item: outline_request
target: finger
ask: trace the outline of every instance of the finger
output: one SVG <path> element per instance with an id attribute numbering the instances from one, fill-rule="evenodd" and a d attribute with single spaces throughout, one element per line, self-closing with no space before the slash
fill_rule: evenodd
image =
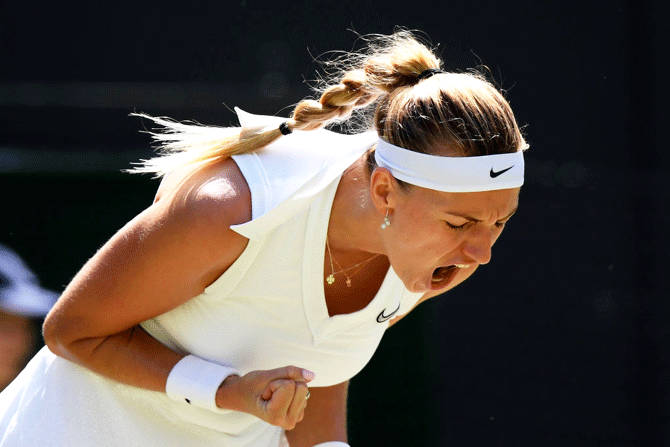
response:
<path id="1" fill-rule="evenodd" d="M 289 379 L 298 382 L 309 382 L 315 378 L 315 374 L 311 371 L 293 366 L 288 366 L 274 370 L 275 376 L 277 378 Z"/>
<path id="2" fill-rule="evenodd" d="M 294 395 L 290 405 L 288 409 L 287 415 L 287 419 L 295 423 L 300 420 L 300 415 L 303 411 L 307 404 L 307 398 L 309 391 L 308 386 L 304 383 L 296 383 Z"/>
<path id="3" fill-rule="evenodd" d="M 296 385 L 293 381 L 287 380 L 277 380 L 270 384 L 270 389 L 273 390 L 270 398 L 267 403 L 266 411 L 271 418 L 277 418 L 278 421 L 286 418 L 294 397 Z"/>
<path id="4" fill-rule="evenodd" d="M 306 408 L 306 404 L 305 404 L 298 417 L 297 422 L 299 422 L 303 420 L 305 415 Z"/>
<path id="5" fill-rule="evenodd" d="M 261 398 L 266 401 L 271 399 L 274 392 L 276 391 L 286 383 L 293 381 L 288 380 L 281 379 L 275 380 L 269 383 L 261 394 Z"/>
<path id="6" fill-rule="evenodd" d="M 275 387 L 274 390 L 272 384 L 275 382 L 268 384 L 261 394 L 261 399 L 265 401 L 267 401 L 271 399 L 273 393 L 276 389 Z"/>

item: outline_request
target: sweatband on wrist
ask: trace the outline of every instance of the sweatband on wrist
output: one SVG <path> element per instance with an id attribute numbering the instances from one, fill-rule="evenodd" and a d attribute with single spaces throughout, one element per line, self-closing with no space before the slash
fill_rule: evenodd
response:
<path id="1" fill-rule="evenodd" d="M 192 355 L 187 355 L 174 366 L 168 377 L 166 385 L 166 393 L 171 399 L 214 411 L 218 409 L 216 402 L 216 392 L 225 379 L 231 375 L 240 375 L 232 368 L 201 359 Z"/>
<path id="2" fill-rule="evenodd" d="M 326 442 L 315 445 L 312 447 L 350 447 L 350 445 L 346 443 L 339 441 L 329 441 L 331 442 Z"/>
<path id="3" fill-rule="evenodd" d="M 511 153 L 465 157 L 449 157 L 432 155 L 411 151 L 391 144 L 380 138 L 375 149 L 375 161 L 379 167 L 388 169 L 396 179 L 418 186 L 438 191 L 449 192 L 469 192 L 488 191 L 514 188 L 522 186 L 524 182 L 524 159 L 522 151 Z"/>

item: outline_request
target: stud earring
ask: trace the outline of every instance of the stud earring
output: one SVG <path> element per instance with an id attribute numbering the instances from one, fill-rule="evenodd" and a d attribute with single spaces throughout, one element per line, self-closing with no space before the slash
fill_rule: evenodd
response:
<path id="1" fill-rule="evenodd" d="M 382 230 L 383 229 L 386 229 L 387 227 L 391 225 L 391 224 L 388 218 L 389 211 L 387 208 L 386 216 L 384 217 L 384 221 L 381 225 Z"/>

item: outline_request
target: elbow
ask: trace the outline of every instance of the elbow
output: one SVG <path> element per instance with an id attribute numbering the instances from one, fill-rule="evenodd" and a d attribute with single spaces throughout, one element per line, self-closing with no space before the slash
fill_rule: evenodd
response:
<path id="1" fill-rule="evenodd" d="M 75 341 L 72 336 L 72 331 L 67 329 L 70 325 L 63 321 L 59 316 L 57 310 L 55 313 L 53 309 L 47 316 L 42 327 L 42 335 L 46 346 L 55 355 L 68 359 L 72 359 L 72 354 L 70 348 Z"/>
<path id="2" fill-rule="evenodd" d="M 52 312 L 47 315 L 42 327 L 42 335 L 46 346 L 55 355 L 62 357 L 64 352 L 62 342 L 62 334 L 58 327 L 56 320 Z"/>
<path id="3" fill-rule="evenodd" d="M 42 333 L 45 344 L 52 353 L 57 356 L 76 363 L 85 365 L 90 362 L 97 349 L 108 337 L 97 337 L 93 336 L 89 337 L 82 335 L 87 333 L 90 326 L 84 320 L 70 316 L 53 308 L 45 319 L 42 329 Z"/>

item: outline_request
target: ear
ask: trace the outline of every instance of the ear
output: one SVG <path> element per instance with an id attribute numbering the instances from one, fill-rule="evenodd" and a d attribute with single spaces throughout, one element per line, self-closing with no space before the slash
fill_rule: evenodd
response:
<path id="1" fill-rule="evenodd" d="M 382 213 L 385 213 L 388 208 L 393 208 L 397 205 L 398 195 L 400 187 L 399 185 L 388 169 L 377 167 L 372 173 L 370 179 L 370 184 L 371 198 L 375 207 Z"/>

